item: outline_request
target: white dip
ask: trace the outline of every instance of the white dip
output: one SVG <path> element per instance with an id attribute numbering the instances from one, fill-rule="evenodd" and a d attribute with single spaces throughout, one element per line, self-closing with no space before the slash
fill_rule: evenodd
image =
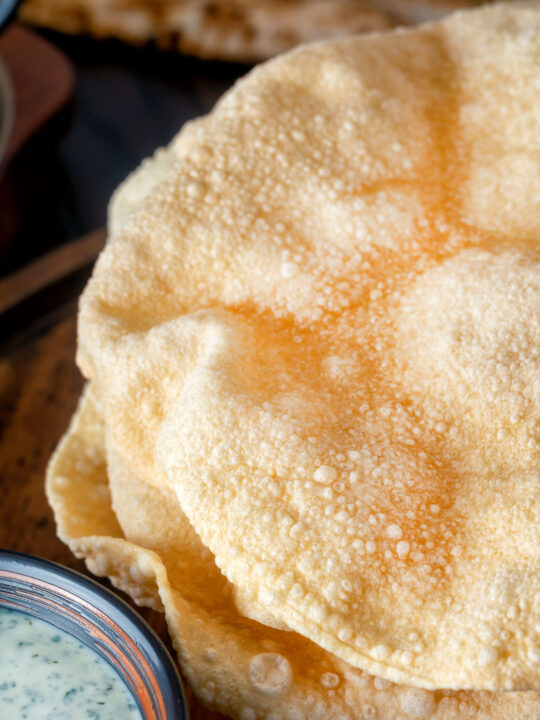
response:
<path id="1" fill-rule="evenodd" d="M 131 693 L 115 670 L 91 649 L 69 634 L 46 622 L 21 612 L 0 607 L 0 720 L 136 720 L 142 720 L 142 716 Z"/>

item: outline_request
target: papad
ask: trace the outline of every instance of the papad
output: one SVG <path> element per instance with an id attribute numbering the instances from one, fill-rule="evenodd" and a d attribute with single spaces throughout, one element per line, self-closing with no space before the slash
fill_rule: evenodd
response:
<path id="1" fill-rule="evenodd" d="M 101 387 L 107 429 L 130 472 L 159 491 L 174 490 L 186 516 L 242 599 L 244 613 L 265 606 L 265 613 L 355 666 L 394 681 L 420 686 L 502 690 L 539 688 L 540 540 L 539 444 L 540 398 L 540 218 L 531 185 L 540 173 L 540 11 L 536 3 L 521 3 L 462 13 L 412 31 L 352 39 L 304 47 L 256 69 L 219 103 L 183 156 L 117 232 L 100 258 L 80 306 L 79 362 L 84 373 Z"/>

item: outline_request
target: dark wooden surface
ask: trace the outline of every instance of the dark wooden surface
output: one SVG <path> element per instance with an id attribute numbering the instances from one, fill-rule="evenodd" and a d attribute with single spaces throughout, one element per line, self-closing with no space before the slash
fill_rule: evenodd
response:
<path id="1" fill-rule="evenodd" d="M 44 475 L 47 462 L 74 410 L 84 381 L 74 363 L 75 339 L 75 307 L 72 303 L 59 309 L 49 328 L 0 361 L 0 525 L 0 548 L 35 554 L 88 574 L 83 562 L 75 558 L 56 536 L 53 517 L 44 493 Z M 163 615 L 150 609 L 136 608 L 155 629 L 172 652 Z M 192 720 L 218 720 L 222 717 L 209 711 L 197 702 L 188 688 Z"/>

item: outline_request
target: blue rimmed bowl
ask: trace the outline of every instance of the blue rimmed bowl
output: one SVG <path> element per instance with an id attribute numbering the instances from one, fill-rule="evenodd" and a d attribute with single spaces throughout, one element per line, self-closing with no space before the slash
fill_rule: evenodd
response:
<path id="1" fill-rule="evenodd" d="M 18 610 L 41 619 L 74 636 L 94 651 L 110 665 L 122 679 L 133 695 L 144 720 L 188 720 L 189 716 L 183 688 L 177 669 L 164 645 L 147 623 L 121 599 L 97 583 L 76 572 L 52 562 L 26 554 L 0 550 L 0 607 Z"/>

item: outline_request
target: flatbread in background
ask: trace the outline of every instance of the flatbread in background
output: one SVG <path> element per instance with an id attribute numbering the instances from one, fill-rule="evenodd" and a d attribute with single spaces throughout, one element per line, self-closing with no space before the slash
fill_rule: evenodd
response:
<path id="1" fill-rule="evenodd" d="M 401 24 L 411 25 L 432 20 L 441 19 L 444 15 L 457 10 L 471 8 L 493 2 L 493 0 L 373 0 L 378 8 L 386 13 L 395 21 Z"/>
<path id="2" fill-rule="evenodd" d="M 115 234 L 99 260 L 80 305 L 79 362 L 84 373 L 102 388 L 106 428 L 130 473 L 157 491 L 174 490 L 186 516 L 228 580 L 237 588 L 243 612 L 259 620 L 261 605 L 269 616 L 358 668 L 407 685 L 493 690 L 536 689 L 540 684 L 538 654 L 540 518 L 539 473 L 540 220 L 530 189 L 540 175 L 539 54 L 540 11 L 536 3 L 497 6 L 456 15 L 413 31 L 367 36 L 302 48 L 256 69 L 223 98 L 211 115 L 193 129 L 182 155 Z"/>
<path id="3" fill-rule="evenodd" d="M 111 579 L 114 585 L 128 593 L 138 604 L 164 609 L 181 667 L 198 698 L 209 707 L 236 720 L 448 720 L 536 720 L 540 712 L 540 693 L 495 693 L 464 691 L 431 691 L 396 685 L 358 670 L 295 633 L 274 630 L 240 615 L 233 602 L 234 588 L 219 571 L 210 552 L 205 548 L 189 523 L 172 490 L 158 490 L 131 475 L 110 443 L 107 452 L 100 397 L 95 385 L 88 386 L 70 428 L 49 465 L 47 477 L 47 494 L 54 511 L 59 534 L 78 557 L 84 557 L 91 572 Z"/>
<path id="4" fill-rule="evenodd" d="M 203 58 L 255 62 L 283 52 L 301 43 L 387 29 L 396 24 L 410 24 L 437 18 L 455 9 L 481 4 L 483 0 L 157 0 L 33 0 L 25 0 L 20 16 L 23 21 L 73 34 L 87 33 L 98 38 L 114 37 L 138 45 L 154 40 L 162 49 L 174 49 Z"/>
<path id="5" fill-rule="evenodd" d="M 26 0 L 21 9 L 20 17 L 23 21 L 74 34 L 85 33 L 100 38 L 114 37 L 138 45 L 154 40 L 162 49 L 173 49 L 203 58 L 247 62 L 255 62 L 288 50 L 298 44 L 328 38 L 336 38 L 351 34 L 381 30 L 391 27 L 392 21 L 370 0 L 157 0 L 38 0 Z"/>

